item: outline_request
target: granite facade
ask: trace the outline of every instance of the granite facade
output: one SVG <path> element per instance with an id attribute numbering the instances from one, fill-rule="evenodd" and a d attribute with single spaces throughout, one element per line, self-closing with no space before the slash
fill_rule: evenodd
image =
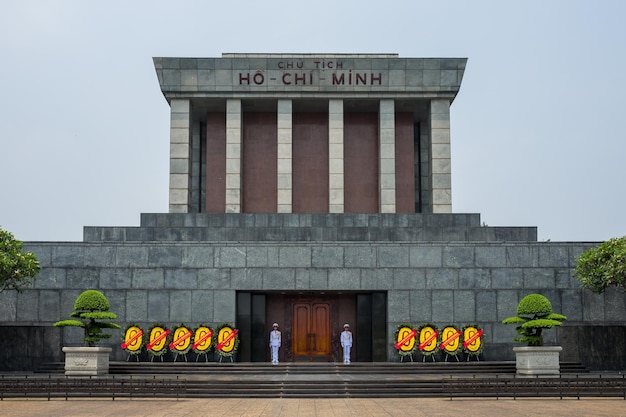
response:
<path id="1" fill-rule="evenodd" d="M 501 325 L 501 319 L 512 315 L 520 298 L 531 292 L 541 292 L 552 301 L 554 310 L 570 317 L 565 326 L 580 328 L 591 324 L 605 326 L 626 326 L 623 316 L 626 300 L 623 294 L 596 295 L 581 290 L 572 275 L 576 257 L 594 244 L 523 241 L 492 242 L 468 239 L 468 232 L 480 220 L 474 215 L 434 215 L 388 216 L 383 214 L 366 216 L 294 215 L 223 216 L 170 214 L 141 216 L 144 226 L 134 229 L 139 236 L 150 228 L 156 236 L 160 228 L 169 230 L 163 236 L 184 236 L 189 228 L 214 233 L 209 224 L 231 225 L 230 229 L 239 231 L 280 224 L 277 234 L 288 225 L 306 224 L 293 229 L 309 230 L 315 224 L 326 224 L 320 228 L 328 233 L 349 223 L 353 229 L 375 227 L 370 225 L 395 224 L 388 229 L 397 231 L 433 222 L 450 224 L 448 241 L 433 242 L 384 240 L 316 241 L 177 240 L 169 239 L 145 241 L 119 238 L 128 233 L 107 233 L 108 228 L 86 228 L 86 242 L 69 243 L 57 242 L 26 243 L 27 249 L 35 252 L 43 266 L 33 288 L 20 293 L 6 292 L 0 295 L 0 327 L 45 327 L 68 315 L 78 294 L 89 287 L 99 289 L 108 296 L 121 324 L 133 322 L 148 326 L 154 322 L 216 325 L 236 321 L 236 292 L 243 291 L 268 293 L 321 291 L 357 293 L 384 292 L 387 297 L 387 359 L 398 360 L 391 343 L 397 323 L 478 324 L 485 330 L 485 360 L 512 360 L 514 327 Z M 124 352 L 117 345 L 119 335 L 117 331 L 110 344 L 114 349 L 113 360 L 125 360 Z M 63 343 L 80 343 L 80 335 L 71 329 L 63 332 Z M 547 331 L 547 343 L 558 343 L 556 331 Z M 95 232 L 102 240 L 89 239 Z M 466 240 L 456 239 L 461 234 Z"/>
<path id="2" fill-rule="evenodd" d="M 454 95 L 461 84 L 467 58 L 400 58 L 395 54 L 344 54 L 315 55 L 297 54 L 282 55 L 276 54 L 223 54 L 221 58 L 174 58 L 162 57 L 154 58 L 154 66 L 162 89 L 169 97 L 184 96 L 191 92 L 218 96 L 252 93 L 284 97 L 295 93 L 297 98 L 304 92 L 313 97 L 326 97 L 330 94 L 367 92 L 401 96 L 406 94 L 447 93 Z"/>

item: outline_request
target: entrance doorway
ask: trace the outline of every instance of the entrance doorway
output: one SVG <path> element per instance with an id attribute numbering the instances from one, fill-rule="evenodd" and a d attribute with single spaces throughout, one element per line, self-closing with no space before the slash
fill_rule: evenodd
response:
<path id="1" fill-rule="evenodd" d="M 330 361 L 331 355 L 331 325 L 330 321 L 331 313 L 331 307 L 329 302 L 304 302 L 300 301 L 293 303 L 292 328 L 293 339 L 292 342 L 293 361 L 322 361 L 326 362 Z"/>
<path id="2" fill-rule="evenodd" d="M 381 362 L 387 360 L 387 294 L 383 292 L 359 293 L 348 293 L 312 291 L 307 293 L 297 292 L 269 292 L 265 293 L 257 292 L 238 291 L 236 325 L 239 331 L 240 341 L 237 360 L 243 362 L 269 362 L 271 354 L 268 343 L 269 333 L 272 329 L 272 323 L 277 322 L 282 333 L 282 343 L 279 353 L 279 362 L 284 363 L 300 361 L 313 362 L 334 362 L 342 360 L 343 354 L 340 342 L 340 335 L 344 323 L 349 323 L 353 333 L 352 359 L 356 362 Z"/>

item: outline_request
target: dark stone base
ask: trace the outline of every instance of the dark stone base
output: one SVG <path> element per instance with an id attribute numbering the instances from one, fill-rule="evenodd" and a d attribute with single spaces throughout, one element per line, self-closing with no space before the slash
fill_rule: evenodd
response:
<path id="1" fill-rule="evenodd" d="M 558 330 L 560 344 L 563 348 L 561 360 L 571 362 L 580 362 L 588 368 L 594 370 L 622 370 L 626 369 L 626 326 L 564 326 Z"/>
<path id="2" fill-rule="evenodd" d="M 62 329 L 49 326 L 0 326 L 0 371 L 33 371 L 40 367 L 43 363 L 63 361 L 64 357 L 62 350 Z"/>

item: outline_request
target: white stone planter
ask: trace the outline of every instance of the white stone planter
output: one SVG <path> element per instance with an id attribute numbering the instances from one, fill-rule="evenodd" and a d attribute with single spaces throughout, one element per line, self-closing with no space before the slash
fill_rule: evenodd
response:
<path id="1" fill-rule="evenodd" d="M 105 347 L 63 347 L 62 349 L 65 354 L 65 375 L 72 376 L 89 376 L 106 375 L 109 371 L 109 357 L 112 349 Z"/>
<path id="2" fill-rule="evenodd" d="M 517 375 L 527 376 L 532 375 L 560 375 L 559 354 L 562 349 L 562 346 L 529 346 L 527 347 L 518 347 L 512 348 L 516 355 L 516 363 Z"/>

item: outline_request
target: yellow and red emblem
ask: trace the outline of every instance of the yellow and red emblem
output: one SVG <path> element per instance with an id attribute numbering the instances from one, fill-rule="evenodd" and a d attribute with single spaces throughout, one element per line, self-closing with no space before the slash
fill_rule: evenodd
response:
<path id="1" fill-rule="evenodd" d="M 213 336 L 213 332 L 211 328 L 203 325 L 199 325 L 196 329 L 194 333 L 192 348 L 196 353 L 201 354 L 206 354 L 212 346 Z"/>
<path id="2" fill-rule="evenodd" d="M 168 337 L 171 331 L 162 325 L 156 324 L 151 327 L 149 331 L 148 339 L 148 343 L 146 346 L 146 350 L 151 354 L 157 356 L 163 355 L 166 351 Z"/>
<path id="3" fill-rule="evenodd" d="M 396 342 L 393 347 L 397 350 L 400 355 L 408 355 L 414 352 L 416 348 L 416 342 L 417 330 L 411 326 L 407 324 L 402 324 L 398 326 L 396 334 Z"/>
<path id="4" fill-rule="evenodd" d="M 438 330 L 434 325 L 428 324 L 424 324 L 418 329 L 419 333 L 419 348 L 423 355 L 430 355 L 436 352 L 437 347 L 438 343 L 438 338 L 439 334 Z"/>
<path id="5" fill-rule="evenodd" d="M 143 330 L 138 326 L 134 324 L 130 324 L 126 329 L 124 335 L 123 343 L 121 344 L 121 348 L 132 354 L 139 354 L 143 345 L 144 338 L 143 337 Z"/>
<path id="6" fill-rule="evenodd" d="M 172 341 L 169 345 L 169 349 L 174 353 L 181 354 L 186 354 L 190 350 L 191 346 L 191 338 L 193 334 L 192 330 L 183 324 L 181 324 L 176 328 L 175 328 L 172 334 Z"/>
<path id="7" fill-rule="evenodd" d="M 441 340 L 440 349 L 451 355 L 457 355 L 461 350 L 461 345 L 460 341 L 461 331 L 455 327 L 450 325 L 443 328 L 441 332 Z"/>
<path id="8" fill-rule="evenodd" d="M 483 330 L 476 326 L 468 326 L 463 329 L 463 347 L 466 353 L 473 355 L 478 355 L 482 352 L 483 344 L 482 346 Z"/>
<path id="9" fill-rule="evenodd" d="M 222 356 L 232 356 L 236 352 L 239 342 L 238 333 L 238 329 L 234 329 L 229 325 L 221 325 L 217 331 L 217 338 L 216 351 Z"/>

